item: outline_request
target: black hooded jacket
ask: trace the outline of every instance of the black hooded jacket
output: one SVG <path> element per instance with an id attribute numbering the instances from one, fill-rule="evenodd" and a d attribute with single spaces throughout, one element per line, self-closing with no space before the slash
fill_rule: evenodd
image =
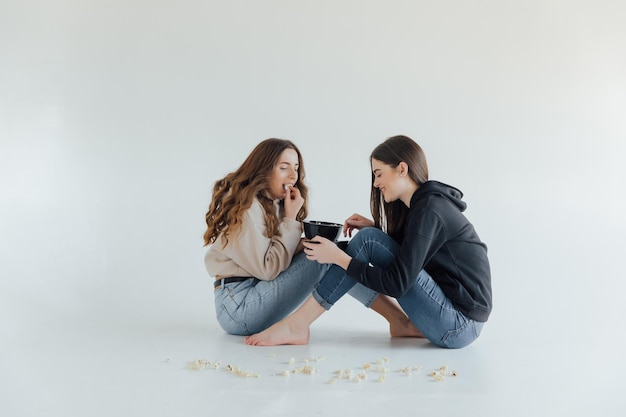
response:
<path id="1" fill-rule="evenodd" d="M 396 298 L 403 296 L 414 283 L 419 271 L 423 269 L 429 274 L 458 309 L 468 317 L 480 322 L 486 322 L 492 307 L 491 277 L 486 245 L 480 239 L 473 226 L 462 213 L 466 208 L 466 203 L 462 201 L 463 194 L 460 190 L 437 181 L 428 181 L 420 186 L 413 195 L 406 222 L 403 240 L 393 262 L 386 267 L 376 267 L 353 258 L 346 272 L 371 289 Z"/>

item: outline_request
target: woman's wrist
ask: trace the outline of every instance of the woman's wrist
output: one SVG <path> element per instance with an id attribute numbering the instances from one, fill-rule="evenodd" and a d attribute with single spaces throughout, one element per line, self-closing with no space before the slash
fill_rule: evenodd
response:
<path id="1" fill-rule="evenodd" d="M 347 253 L 342 250 L 339 250 L 336 259 L 334 263 L 339 266 L 343 268 L 345 270 L 347 270 L 350 263 L 352 259 Z"/>

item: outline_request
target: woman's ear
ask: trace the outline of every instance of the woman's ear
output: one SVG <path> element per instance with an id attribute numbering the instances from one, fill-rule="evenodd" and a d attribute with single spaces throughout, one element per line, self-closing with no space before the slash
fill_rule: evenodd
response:
<path id="1" fill-rule="evenodd" d="M 407 175 L 408 173 L 408 164 L 407 164 L 404 162 L 400 162 L 398 165 L 398 171 L 400 176 L 403 177 Z"/>

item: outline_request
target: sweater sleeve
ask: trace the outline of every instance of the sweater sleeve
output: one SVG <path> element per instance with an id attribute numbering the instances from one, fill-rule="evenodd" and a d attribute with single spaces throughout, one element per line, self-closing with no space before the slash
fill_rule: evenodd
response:
<path id="1" fill-rule="evenodd" d="M 445 231 L 444 224 L 436 213 L 429 209 L 423 209 L 418 212 L 412 213 L 407 220 L 406 230 L 403 241 L 392 263 L 384 267 L 374 266 L 362 261 L 353 258 L 348 266 L 347 273 L 371 289 L 396 298 L 403 296 L 413 284 L 416 276 L 433 255 L 439 250 L 445 241 Z"/>
<path id="2" fill-rule="evenodd" d="M 221 251 L 223 255 L 227 257 L 241 269 L 251 276 L 261 280 L 272 280 L 289 266 L 302 234 L 302 227 L 300 222 L 289 218 L 283 218 L 279 226 L 280 235 L 269 238 L 265 236 L 266 226 L 264 221 L 263 210 L 259 203 L 252 205 L 243 218 L 242 227 L 237 235 L 230 238 L 228 244 Z"/>

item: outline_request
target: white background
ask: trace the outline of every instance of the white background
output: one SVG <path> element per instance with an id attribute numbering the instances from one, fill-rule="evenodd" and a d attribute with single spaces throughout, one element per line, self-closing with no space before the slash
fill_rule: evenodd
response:
<path id="1" fill-rule="evenodd" d="M 0 343 L 0 387 L 15 399 L 27 398 L 32 380 L 16 384 L 20 371 L 9 353 L 45 351 L 46 343 L 32 336 L 45 329 L 53 340 L 54 327 L 95 316 L 94 333 L 121 323 L 204 323 L 214 334 L 221 334 L 214 318 L 211 279 L 204 271 L 202 237 L 212 183 L 236 168 L 259 141 L 269 137 L 291 138 L 303 153 L 310 193 L 310 218 L 341 222 L 353 212 L 369 214 L 369 152 L 379 143 L 393 134 L 407 134 L 423 146 L 429 161 L 431 178 L 454 184 L 465 193 L 469 217 L 489 247 L 493 278 L 494 310 L 478 349 L 528 344 L 551 346 L 556 350 L 581 349 L 580 360 L 592 374 L 601 366 L 604 380 L 617 381 L 626 369 L 619 351 L 624 344 L 624 274 L 626 211 L 623 183 L 626 178 L 626 5 L 620 1 L 287 1 L 3 0 L 0 4 Z M 349 301 L 332 318 L 347 329 L 365 313 Z M 34 381 L 42 376 L 30 369 Z"/>

